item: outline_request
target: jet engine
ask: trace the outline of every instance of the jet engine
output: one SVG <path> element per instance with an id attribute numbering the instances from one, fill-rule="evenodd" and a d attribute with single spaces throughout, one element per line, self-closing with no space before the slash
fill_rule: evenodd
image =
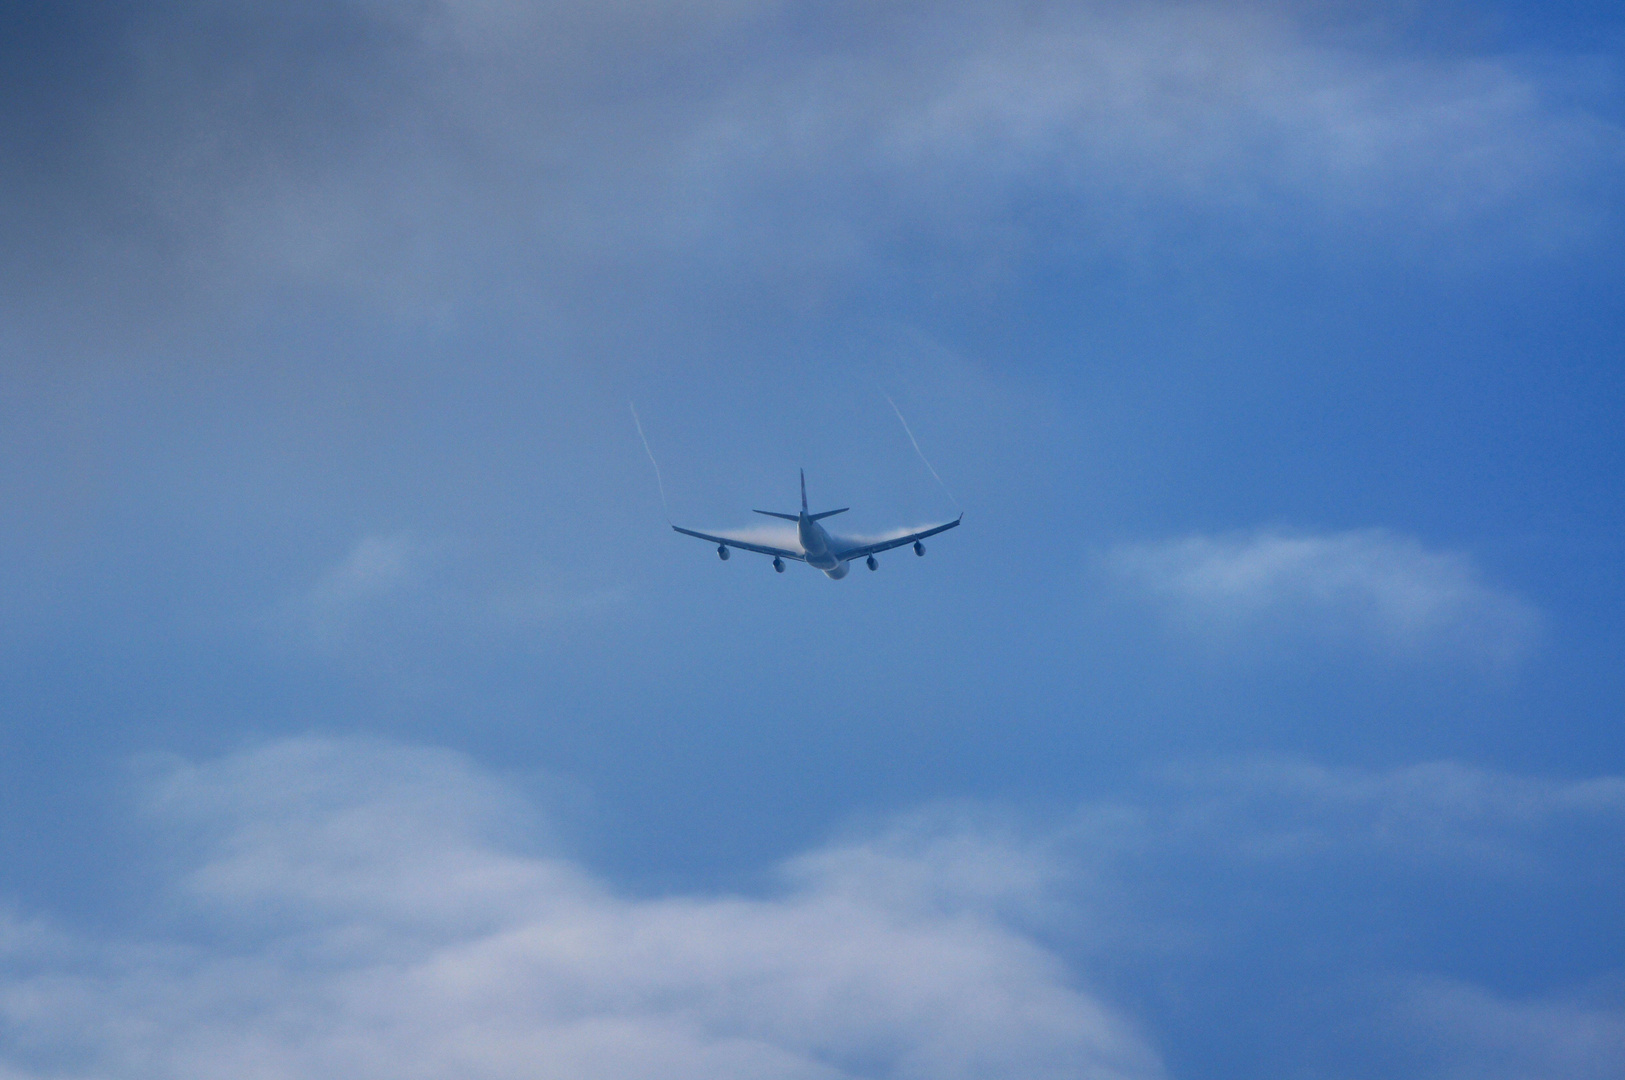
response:
<path id="1" fill-rule="evenodd" d="M 867 566 L 870 571 L 874 571 L 878 569 L 878 562 L 874 556 L 872 555 L 867 557 L 866 562 Z"/>
<path id="2" fill-rule="evenodd" d="M 922 542 L 916 540 L 913 546 L 914 551 L 917 556 L 923 556 L 925 553 L 925 548 Z"/>
<path id="3" fill-rule="evenodd" d="M 726 545 L 719 545 L 717 551 L 720 560 L 727 561 L 730 557 L 730 551 Z"/>
<path id="4" fill-rule="evenodd" d="M 782 573 L 786 570 L 784 564 L 781 558 L 775 557 L 772 562 L 773 569 L 778 573 Z"/>

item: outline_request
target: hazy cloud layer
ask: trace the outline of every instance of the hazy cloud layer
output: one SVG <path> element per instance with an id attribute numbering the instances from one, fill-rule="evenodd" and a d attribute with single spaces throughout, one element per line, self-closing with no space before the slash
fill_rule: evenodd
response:
<path id="1" fill-rule="evenodd" d="M 1418 542 L 1380 529 L 1339 533 L 1294 535 L 1270 532 L 1123 545 L 1105 555 L 1107 569 L 1148 597 L 1175 626 L 1221 648 L 1249 651 L 1262 648 L 1293 653 L 1305 639 L 1322 645 L 1363 647 L 1398 656 L 1453 658 L 1499 666 L 1518 660 L 1533 643 L 1541 625 L 1537 610 L 1521 598 L 1485 582 L 1471 558 L 1460 552 L 1430 550 Z"/>
<path id="2" fill-rule="evenodd" d="M 998 262 L 1070 234 L 1135 250 L 1187 210 L 1276 243 L 1375 228 L 1398 248 L 1483 237 L 1543 248 L 1587 238 L 1613 212 L 1605 184 L 1625 151 L 1619 130 L 1569 85 L 1512 56 L 1454 55 L 1409 48 L 1373 23 L 1343 26 L 1311 6 L 1207 4 L 704 5 L 444 2 L 398 5 L 158 5 L 118 15 L 38 20 L 14 35 L 20 91 L 8 98 L 6 125 L 34 150 L 0 172 L 13 285 L 61 272 L 142 296 L 151 272 L 221 296 L 235 286 L 304 283 L 365 296 L 414 318 L 502 301 L 563 311 L 598 289 L 707 266 L 793 279 L 908 259 L 919 243 Z M 83 61 L 40 70 L 54 51 Z"/>

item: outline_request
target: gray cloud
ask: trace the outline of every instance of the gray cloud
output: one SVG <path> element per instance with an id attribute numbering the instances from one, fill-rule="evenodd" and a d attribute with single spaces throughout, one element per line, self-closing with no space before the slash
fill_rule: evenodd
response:
<path id="1" fill-rule="evenodd" d="M 6 123 L 36 146 L 4 172 L 7 271 L 18 290 L 38 274 L 70 273 L 156 301 L 154 284 L 212 296 L 289 285 L 347 292 L 413 318 L 492 302 L 567 312 L 613 281 L 617 293 L 701 261 L 751 280 L 772 272 L 797 282 L 904 257 L 905 238 L 927 236 L 934 251 L 993 245 L 1016 258 L 1054 231 L 1025 227 L 1018 207 L 1049 198 L 1093 241 L 1134 248 L 1159 211 L 1184 207 L 1278 239 L 1390 223 L 1389 241 L 1492 235 L 1539 248 L 1593 234 L 1611 207 L 1602 185 L 1621 160 L 1621 132 L 1514 57 L 1432 55 L 1353 39 L 1293 7 L 1202 4 L 950 5 L 921 10 L 869 5 L 447 3 L 152 6 L 115 18 L 36 13 L 35 34 L 17 36 Z M 73 55 L 73 65 L 40 62 L 51 53 Z"/>

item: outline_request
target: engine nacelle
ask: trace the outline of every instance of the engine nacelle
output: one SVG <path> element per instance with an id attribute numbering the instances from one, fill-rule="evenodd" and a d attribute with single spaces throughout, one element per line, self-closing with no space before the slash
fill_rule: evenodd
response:
<path id="1" fill-rule="evenodd" d="M 786 570 L 784 564 L 781 558 L 775 557 L 772 562 L 773 569 L 778 573 L 782 573 Z"/>
<path id="2" fill-rule="evenodd" d="M 866 565 L 870 571 L 874 571 L 878 569 L 878 562 L 874 556 L 871 555 L 866 558 Z"/>
<path id="3" fill-rule="evenodd" d="M 913 545 L 914 551 L 917 556 L 923 556 L 925 553 L 925 547 L 922 542 L 916 541 Z"/>
<path id="4" fill-rule="evenodd" d="M 730 558 L 730 552 L 728 546 L 719 544 L 717 551 L 719 559 L 726 561 Z"/>

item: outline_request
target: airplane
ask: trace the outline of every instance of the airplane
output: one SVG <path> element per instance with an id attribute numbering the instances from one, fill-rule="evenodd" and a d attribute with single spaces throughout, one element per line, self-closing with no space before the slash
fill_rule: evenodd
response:
<path id="1" fill-rule="evenodd" d="M 772 556 L 774 571 L 784 573 L 784 560 L 801 561 L 823 572 L 832 580 L 842 579 L 848 574 L 850 562 L 862 558 L 871 572 L 878 569 L 877 553 L 912 543 L 916 556 L 925 555 L 924 539 L 958 526 L 964 517 L 916 531 L 878 537 L 844 537 L 830 535 L 819 521 L 851 509 L 845 508 L 812 514 L 808 510 L 804 469 L 801 473 L 801 510 L 798 515 L 759 510 L 753 511 L 767 516 L 796 522 L 798 548 L 780 547 L 732 536 L 708 534 L 672 525 L 676 532 L 718 544 L 717 554 L 724 562 L 730 558 L 730 547 Z"/>

